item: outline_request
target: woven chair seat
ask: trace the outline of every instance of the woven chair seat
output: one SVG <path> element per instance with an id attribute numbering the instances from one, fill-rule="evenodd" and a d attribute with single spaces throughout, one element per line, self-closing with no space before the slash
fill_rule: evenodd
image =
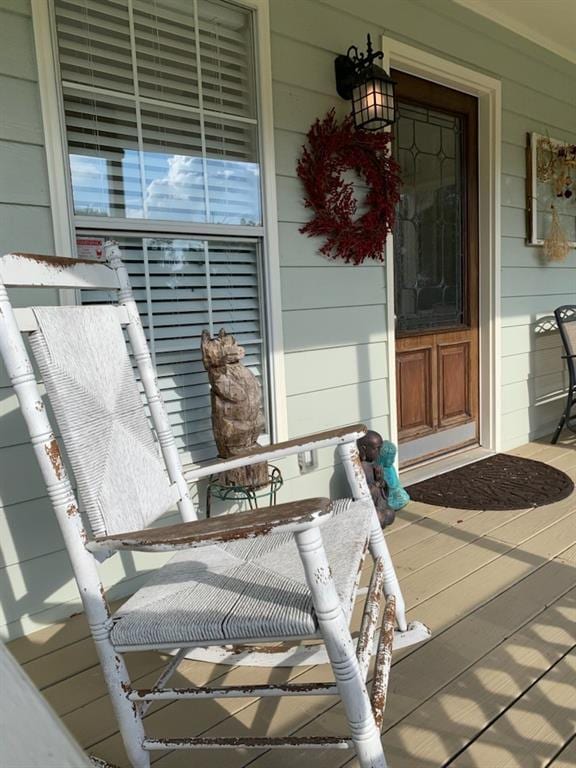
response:
<path id="1" fill-rule="evenodd" d="M 179 647 L 189 644 L 218 644 L 223 640 L 240 642 L 258 640 L 263 642 L 280 638 L 305 638 L 317 636 L 318 625 L 293 534 L 271 533 L 264 536 L 179 552 L 113 615 L 112 642 L 117 649 Z M 372 503 L 347 499 L 334 502 L 334 514 L 321 530 L 332 573 L 345 615 L 349 621 L 355 598 L 359 572 L 366 551 L 372 516 Z"/>

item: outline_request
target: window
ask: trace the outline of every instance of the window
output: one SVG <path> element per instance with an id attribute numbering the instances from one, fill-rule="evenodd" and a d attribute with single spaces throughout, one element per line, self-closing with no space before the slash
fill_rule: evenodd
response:
<path id="1" fill-rule="evenodd" d="M 127 263 L 178 446 L 196 462 L 216 456 L 211 432 L 209 387 L 200 356 L 200 334 L 205 327 L 214 333 L 224 326 L 246 348 L 246 361 L 260 380 L 267 401 L 267 364 L 264 282 L 264 229 L 262 221 L 260 143 L 253 15 L 249 8 L 215 0 L 52 0 L 76 237 L 118 239 Z"/>

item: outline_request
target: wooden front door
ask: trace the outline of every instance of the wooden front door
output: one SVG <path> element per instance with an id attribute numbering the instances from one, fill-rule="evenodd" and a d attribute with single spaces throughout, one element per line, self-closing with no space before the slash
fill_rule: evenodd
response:
<path id="1" fill-rule="evenodd" d="M 397 402 L 400 464 L 405 466 L 478 442 L 478 177 L 477 98 L 395 71 L 400 118 L 395 127 L 394 151 L 401 168 L 403 185 L 397 225 L 394 235 Z"/>

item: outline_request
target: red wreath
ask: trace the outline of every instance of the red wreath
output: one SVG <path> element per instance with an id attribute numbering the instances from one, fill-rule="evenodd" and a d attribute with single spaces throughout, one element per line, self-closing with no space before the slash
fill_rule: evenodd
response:
<path id="1" fill-rule="evenodd" d="M 338 125 L 333 108 L 322 120 L 317 120 L 307 134 L 308 143 L 298 163 L 297 171 L 306 191 L 305 206 L 313 210 L 314 217 L 299 230 L 303 233 L 326 238 L 319 251 L 331 259 L 342 259 L 348 263 L 361 264 L 365 259 L 384 260 L 384 247 L 387 236 L 393 229 L 400 188 L 399 165 L 390 157 L 389 148 L 391 134 L 387 132 L 372 132 L 355 129 L 352 117 L 347 117 Z M 369 188 L 363 204 L 368 210 L 363 215 L 356 217 L 358 204 L 355 198 L 353 184 L 343 180 L 341 173 L 346 170 L 353 170 L 364 178 Z"/>

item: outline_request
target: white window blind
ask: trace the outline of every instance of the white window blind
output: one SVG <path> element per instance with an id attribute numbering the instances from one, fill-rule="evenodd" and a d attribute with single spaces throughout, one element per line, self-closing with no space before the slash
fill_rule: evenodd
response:
<path id="1" fill-rule="evenodd" d="M 223 326 L 246 348 L 246 362 L 261 380 L 266 395 L 266 357 L 263 284 L 263 238 L 254 40 L 251 12 L 241 6 L 215 0 L 53 0 L 74 210 L 78 235 L 119 239 L 129 269 L 141 315 L 158 370 L 160 384 L 179 447 L 197 461 L 215 456 L 210 421 L 209 387 L 199 354 L 202 329 L 216 333 Z"/>

